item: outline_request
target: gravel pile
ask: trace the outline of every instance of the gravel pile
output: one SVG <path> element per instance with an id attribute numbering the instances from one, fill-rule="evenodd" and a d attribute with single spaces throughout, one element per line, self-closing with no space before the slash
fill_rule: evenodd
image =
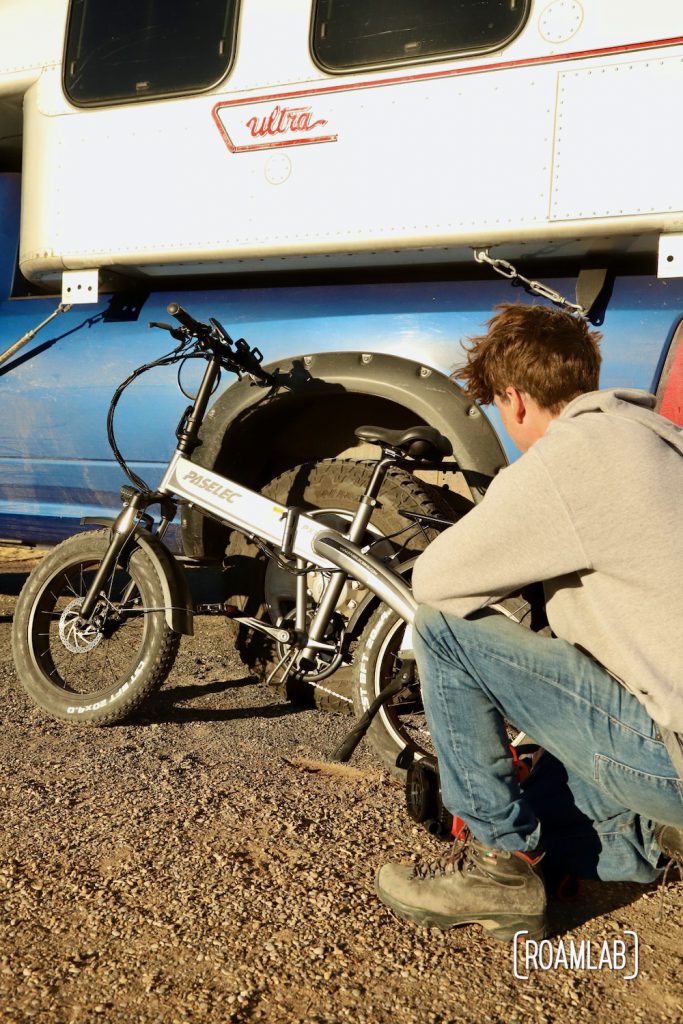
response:
<path id="1" fill-rule="evenodd" d="M 446 932 L 419 930 L 400 922 L 379 903 L 373 892 L 373 873 L 385 859 L 441 855 L 444 846 L 411 823 L 403 809 L 403 791 L 363 746 L 349 767 L 330 764 L 326 757 L 350 724 L 348 718 L 274 703 L 270 692 L 247 675 L 232 651 L 231 627 L 216 619 L 197 620 L 197 637 L 183 642 L 177 666 L 163 690 L 133 723 L 99 730 L 65 726 L 44 718 L 18 688 L 11 661 L 9 637 L 14 597 L 0 595 L 0 685 L 5 719 L 0 737 L 3 843 L 0 859 L 0 1018 L 4 1024 L 107 1022 L 302 1022 L 370 1024 L 436 1024 L 440 1022 L 679 1021 L 683 1019 L 681 972 L 683 885 L 667 890 L 663 921 L 658 921 L 660 891 L 632 885 L 587 885 L 577 903 L 553 906 L 553 926 L 565 941 L 612 939 L 633 928 L 640 938 L 640 974 L 632 982 L 609 970 L 533 971 L 527 981 L 514 978 L 511 948 L 486 939 L 476 926 Z"/>

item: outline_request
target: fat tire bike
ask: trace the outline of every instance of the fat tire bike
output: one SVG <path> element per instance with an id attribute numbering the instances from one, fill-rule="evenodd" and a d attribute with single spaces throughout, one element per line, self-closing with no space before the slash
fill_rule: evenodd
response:
<path id="1" fill-rule="evenodd" d="M 65 722 L 104 725 L 124 720 L 164 683 L 174 663 L 181 636 L 193 634 L 193 605 L 184 569 L 163 541 L 180 505 L 195 507 L 259 550 L 289 600 L 259 618 L 232 604 L 219 609 L 242 629 L 266 638 L 275 654 L 269 675 L 283 683 L 294 680 L 326 691 L 325 681 L 343 666 L 351 666 L 354 678 L 353 708 L 361 718 L 337 754 L 346 760 L 366 731 L 381 759 L 391 768 L 407 752 L 418 759 L 431 751 L 411 644 L 411 627 L 417 607 L 410 589 L 411 560 L 400 559 L 406 544 L 373 528 L 371 521 L 385 481 L 394 487 L 418 468 L 441 466 L 452 453 L 451 442 L 432 427 L 421 425 L 402 430 L 363 426 L 355 431 L 358 440 L 379 446 L 380 457 L 355 472 L 360 491 L 355 509 L 316 511 L 282 503 L 191 461 L 199 442 L 199 431 L 222 370 L 247 378 L 254 386 L 274 390 L 286 385 L 262 366 L 262 354 L 242 339 L 234 341 L 216 318 L 204 325 L 173 302 L 167 309 L 177 324 L 149 324 L 169 332 L 178 344 L 171 352 L 135 370 L 117 389 L 109 409 L 108 432 L 113 454 L 132 483 L 121 488 L 122 509 L 115 519 L 90 517 L 82 522 L 89 528 L 56 546 L 30 575 L 18 599 L 12 634 L 13 655 L 20 681 L 32 699 L 50 715 Z M 206 360 L 201 384 L 178 424 L 176 446 L 157 489 L 151 490 L 123 460 L 114 435 L 114 411 L 124 389 L 144 371 L 191 358 Z M 451 524 L 454 516 L 429 514 L 414 509 L 402 510 L 408 525 L 397 532 L 439 530 Z"/>

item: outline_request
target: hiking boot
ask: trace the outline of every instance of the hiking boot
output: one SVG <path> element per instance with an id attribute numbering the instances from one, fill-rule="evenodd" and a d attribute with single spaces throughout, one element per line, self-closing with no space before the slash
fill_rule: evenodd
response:
<path id="1" fill-rule="evenodd" d="M 478 923 L 494 937 L 503 941 L 512 939 L 517 932 L 525 932 L 527 938 L 541 940 L 546 934 L 546 898 L 544 885 L 538 866 L 542 854 L 511 853 L 486 846 L 468 836 L 463 840 L 456 840 L 450 857 L 415 866 L 390 863 L 380 868 L 376 876 L 375 887 L 379 898 L 401 918 L 426 926 L 435 926 L 442 929 L 470 923 Z"/>
<path id="2" fill-rule="evenodd" d="M 679 865 L 683 864 L 683 829 L 670 825 L 660 824 L 655 826 L 654 835 L 663 855 L 675 863 Z"/>

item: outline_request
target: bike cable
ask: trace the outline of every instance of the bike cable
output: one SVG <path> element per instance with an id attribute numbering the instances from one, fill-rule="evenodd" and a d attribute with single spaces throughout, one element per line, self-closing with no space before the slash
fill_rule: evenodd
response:
<path id="1" fill-rule="evenodd" d="M 150 491 L 149 487 L 142 477 L 129 467 L 118 447 L 115 437 L 114 426 L 114 414 L 119 401 L 123 393 L 133 381 L 146 372 L 156 367 L 172 365 L 192 356 L 190 350 L 195 344 L 194 339 L 184 339 L 176 348 L 153 361 L 142 365 L 132 372 L 117 388 L 110 403 L 107 419 L 107 435 L 109 444 L 117 462 L 134 487 L 144 491 Z"/>

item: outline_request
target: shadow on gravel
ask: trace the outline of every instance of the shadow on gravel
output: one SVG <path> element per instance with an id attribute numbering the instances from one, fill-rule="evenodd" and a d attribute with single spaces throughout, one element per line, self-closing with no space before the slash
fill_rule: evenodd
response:
<path id="1" fill-rule="evenodd" d="M 28 576 L 28 571 L 14 571 L 10 572 L 0 572 L 0 593 L 6 595 L 17 596 L 20 592 Z M 3 616 L 1 621 L 12 621 L 12 616 Z"/>
<path id="2" fill-rule="evenodd" d="M 164 703 L 173 703 L 203 696 L 214 693 L 218 693 L 258 684 L 258 678 L 250 675 L 239 679 L 217 680 L 208 683 L 169 687 L 156 694 L 149 704 L 150 707 Z"/>
<path id="3" fill-rule="evenodd" d="M 641 885 L 630 883 L 609 883 L 593 881 L 583 881 L 577 899 L 567 902 L 553 901 L 549 903 L 548 910 L 549 933 L 553 936 L 560 936 L 577 928 L 594 919 L 632 905 L 642 898 L 644 894 L 657 891 L 658 884 Z M 623 923 L 628 928 L 628 915 L 626 913 Z"/>
<path id="4" fill-rule="evenodd" d="M 223 708 L 186 706 L 184 702 L 201 698 L 209 695 L 257 684 L 258 680 L 252 675 L 237 680 L 217 681 L 205 684 L 180 686 L 158 693 L 146 703 L 144 717 L 139 718 L 135 724 L 143 726 L 161 723 L 179 723 L 191 721 L 234 721 L 254 718 L 269 719 L 278 718 L 301 713 L 303 709 L 288 702 L 242 707 Z"/>

